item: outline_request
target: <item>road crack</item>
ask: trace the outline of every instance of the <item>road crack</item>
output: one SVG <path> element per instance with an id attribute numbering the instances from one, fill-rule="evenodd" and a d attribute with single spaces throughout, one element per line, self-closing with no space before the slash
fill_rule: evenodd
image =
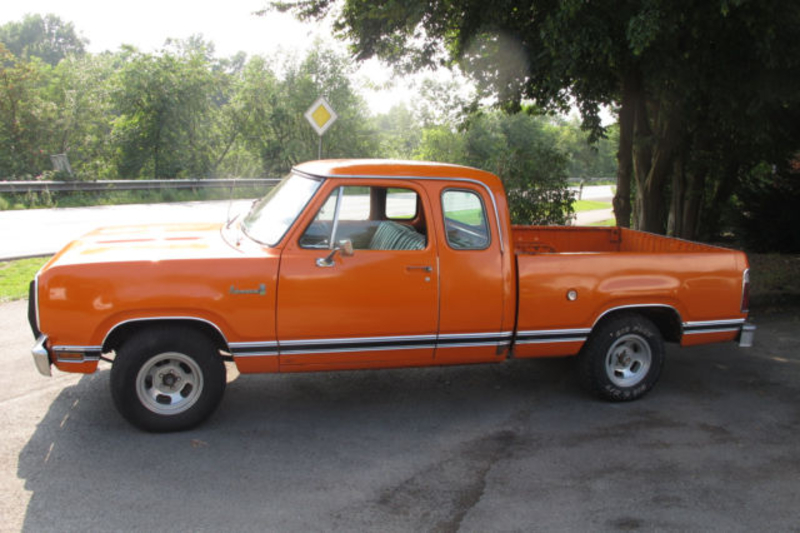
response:
<path id="1" fill-rule="evenodd" d="M 427 467 L 395 485 L 382 490 L 376 499 L 356 509 L 351 509 L 341 515 L 348 517 L 347 529 L 353 528 L 354 522 L 366 528 L 377 527 L 384 531 L 430 531 L 438 533 L 457 533 L 468 513 L 479 503 L 485 494 L 488 476 L 498 461 L 507 456 L 511 447 L 518 441 L 517 433 L 505 428 L 466 442 L 458 446 L 442 460 Z"/>

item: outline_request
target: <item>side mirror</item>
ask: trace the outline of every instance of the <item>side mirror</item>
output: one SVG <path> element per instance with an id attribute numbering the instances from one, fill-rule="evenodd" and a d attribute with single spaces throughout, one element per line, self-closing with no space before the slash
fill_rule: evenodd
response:
<path id="1" fill-rule="evenodd" d="M 347 239 L 339 242 L 326 257 L 316 259 L 316 267 L 326 268 L 335 266 L 334 258 L 336 253 L 339 252 L 342 257 L 349 257 L 354 255 L 354 249 L 351 240 Z"/>
<path id="2" fill-rule="evenodd" d="M 349 238 L 344 240 L 340 241 L 339 245 L 340 247 L 341 253 L 343 257 L 349 257 L 354 255 L 354 250 L 352 242 Z"/>

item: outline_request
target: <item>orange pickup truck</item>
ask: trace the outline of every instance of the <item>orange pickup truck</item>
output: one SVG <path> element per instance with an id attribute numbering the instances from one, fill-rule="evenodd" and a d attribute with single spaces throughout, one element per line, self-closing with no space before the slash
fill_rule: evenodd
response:
<path id="1" fill-rule="evenodd" d="M 66 372 L 94 373 L 100 360 L 111 362 L 110 381 L 113 400 L 121 414 L 138 427 L 152 431 L 182 430 L 204 421 L 220 403 L 226 384 L 226 360 L 243 373 L 294 372 L 501 362 L 509 358 L 577 356 L 579 378 L 589 390 L 609 400 L 631 400 L 643 396 L 657 381 L 664 361 L 664 340 L 684 346 L 738 340 L 743 347 L 751 344 L 755 327 L 747 323 L 749 282 L 747 257 L 740 252 L 619 228 L 512 226 L 502 182 L 490 173 L 460 166 L 418 162 L 343 160 L 300 164 L 242 219 L 221 223 L 101 228 L 71 243 L 44 266 L 31 284 L 29 319 L 37 341 L 32 353 L 39 372 L 50 376 L 51 364 Z"/>

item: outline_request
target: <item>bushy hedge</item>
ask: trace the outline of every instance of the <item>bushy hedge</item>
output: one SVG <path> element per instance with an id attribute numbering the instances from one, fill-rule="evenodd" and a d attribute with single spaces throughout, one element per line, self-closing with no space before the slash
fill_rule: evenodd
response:
<path id="1" fill-rule="evenodd" d="M 748 250 L 763 252 L 767 251 L 787 253 L 800 253 L 800 172 L 787 169 L 776 172 L 770 165 L 762 165 L 754 170 L 739 186 L 737 198 L 740 209 L 737 222 L 737 232 Z"/>

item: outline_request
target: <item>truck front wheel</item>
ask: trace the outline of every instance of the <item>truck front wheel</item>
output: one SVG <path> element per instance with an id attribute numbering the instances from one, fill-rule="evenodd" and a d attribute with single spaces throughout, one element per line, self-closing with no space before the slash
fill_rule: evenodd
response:
<path id="1" fill-rule="evenodd" d="M 659 329 L 648 319 L 638 314 L 622 314 L 601 323 L 591 335 L 582 349 L 578 357 L 579 374 L 583 385 L 591 392 L 605 399 L 615 401 L 628 401 L 640 398 L 654 386 L 661 372 L 664 360 L 664 343 Z"/>
<path id="2" fill-rule="evenodd" d="M 136 426 L 147 431 L 160 432 L 187 430 L 204 421 L 215 410 L 222 398 L 226 383 L 224 363 L 210 340 L 203 334 L 191 328 L 172 326 L 146 329 L 131 337 L 119 348 L 111 370 L 111 391 L 115 405 L 122 416 Z"/>

